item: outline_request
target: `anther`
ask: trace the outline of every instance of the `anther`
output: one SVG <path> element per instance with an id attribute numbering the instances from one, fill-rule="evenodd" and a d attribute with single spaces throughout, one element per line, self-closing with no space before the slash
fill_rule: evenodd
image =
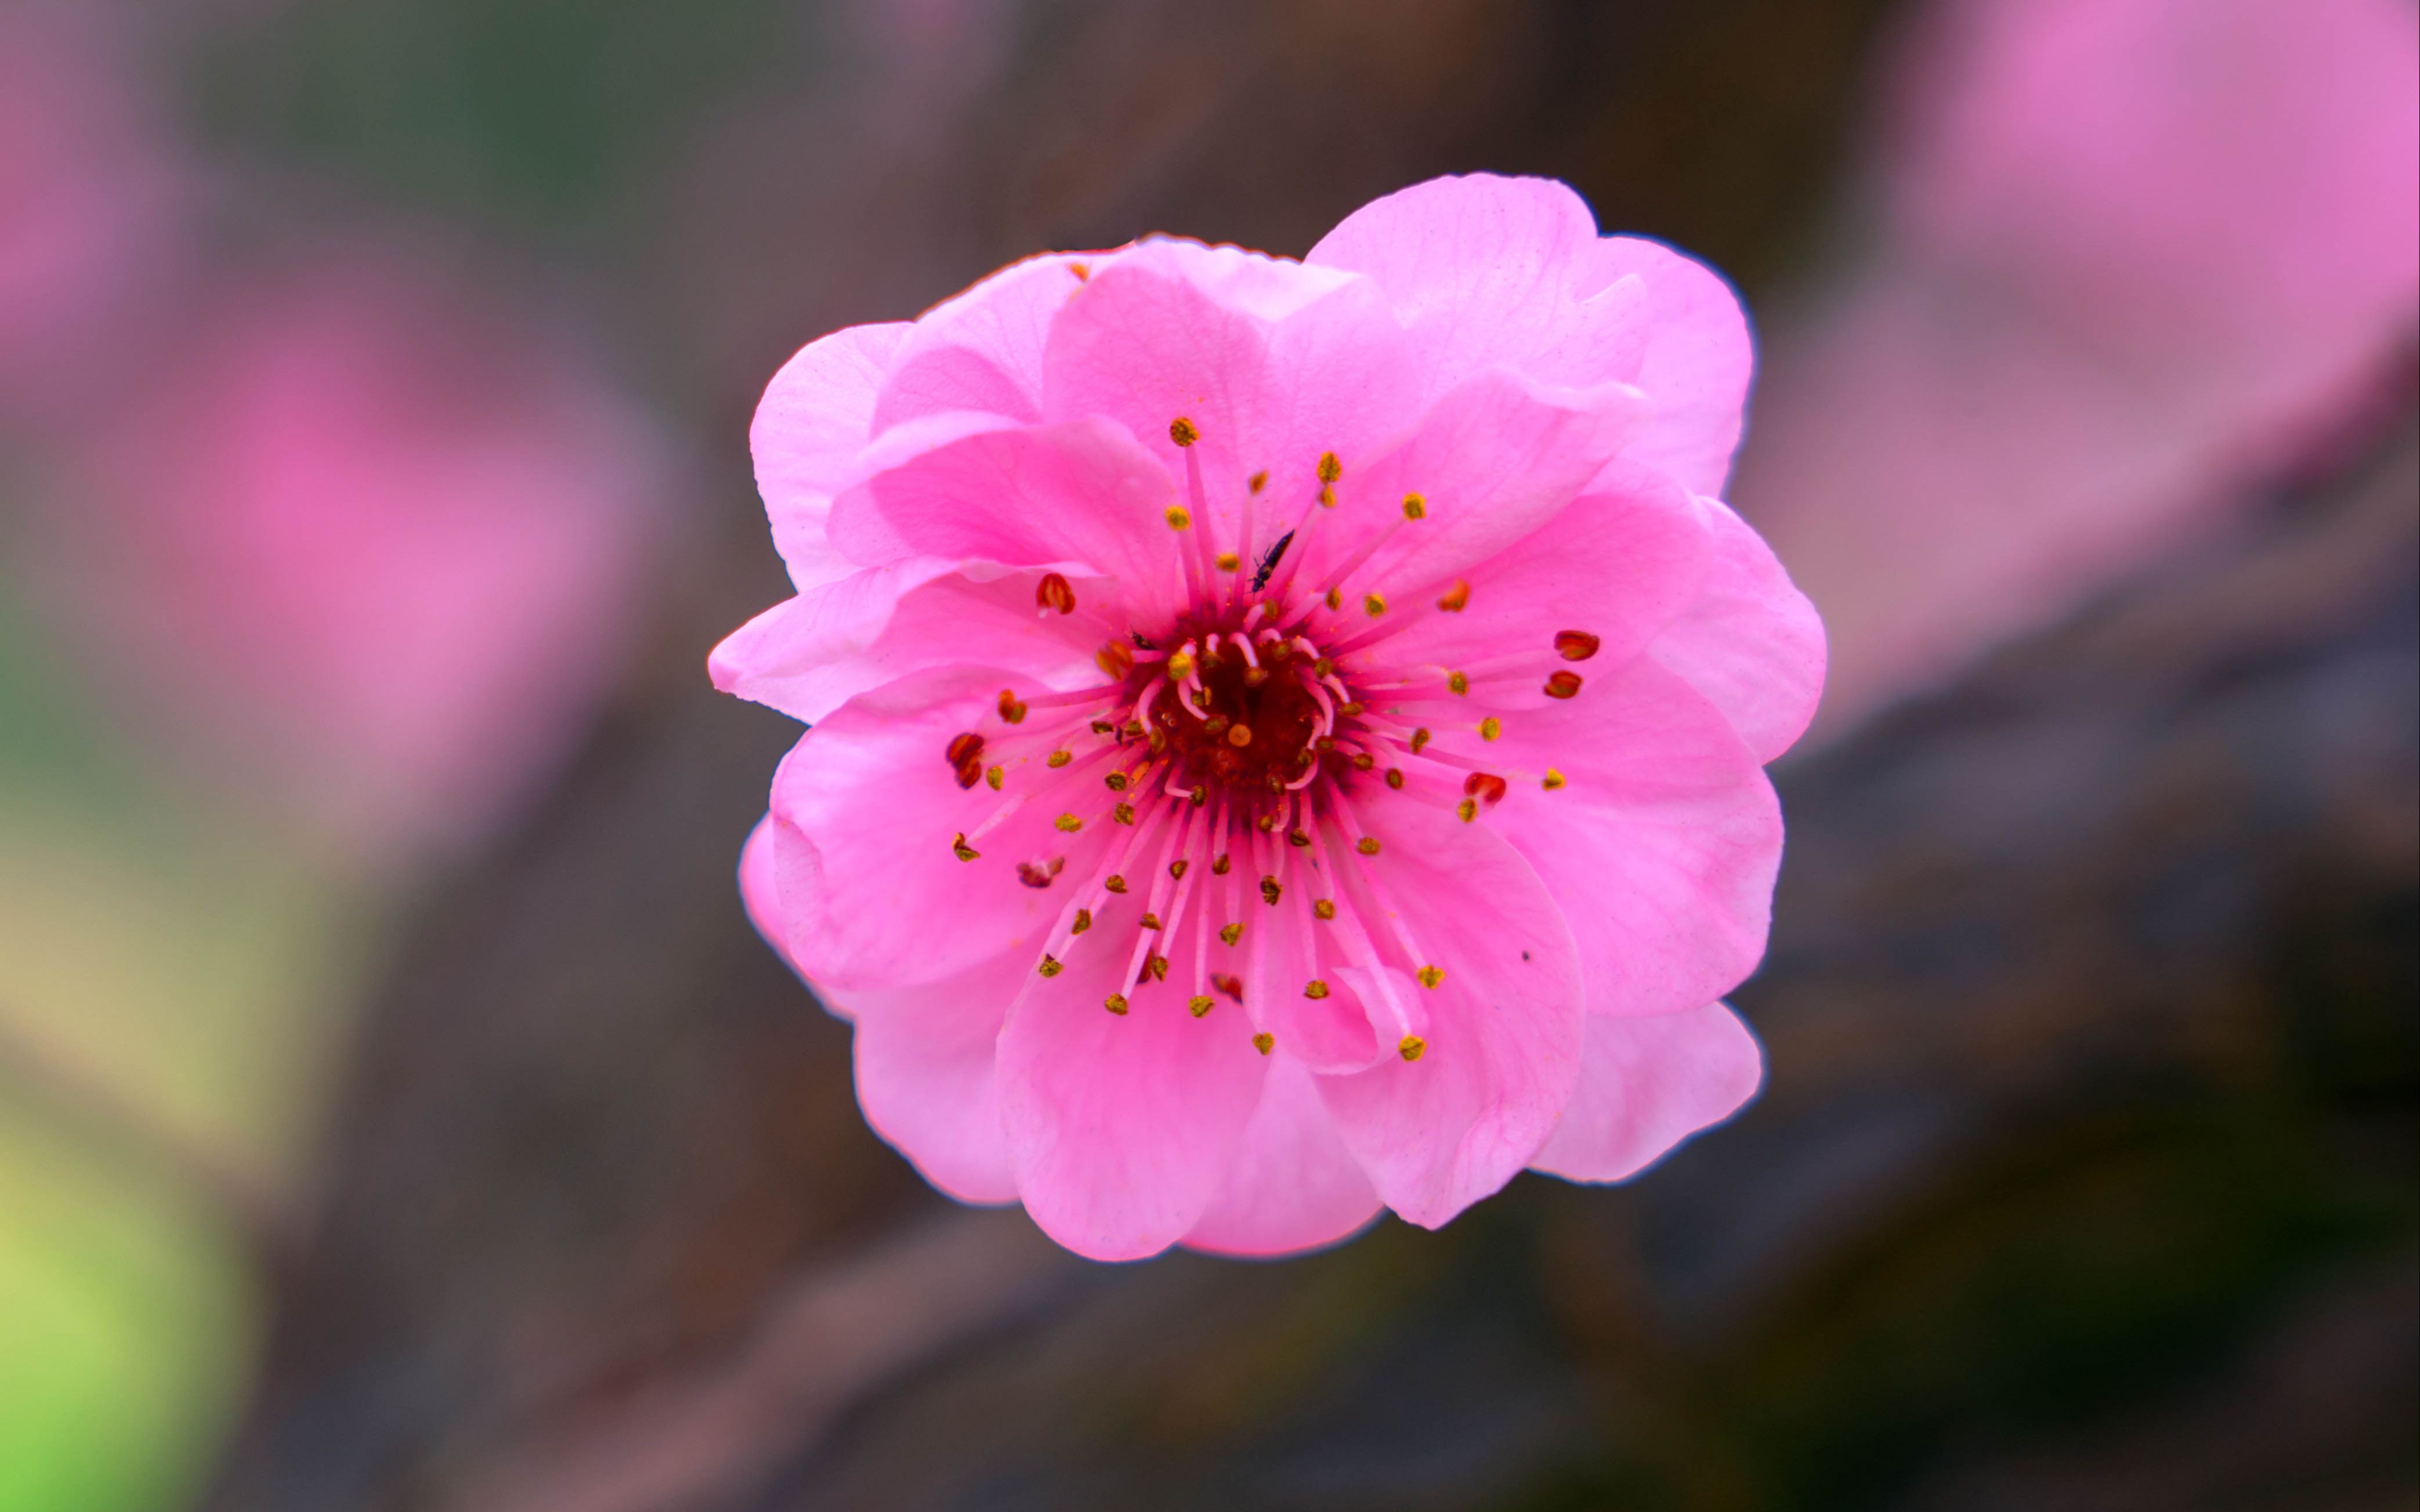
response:
<path id="1" fill-rule="evenodd" d="M 1575 662 L 1587 661 L 1597 653 L 1601 646 L 1601 638 L 1590 632 L 1568 630 L 1558 632 L 1554 639 L 1555 649 L 1567 661 Z"/>
<path id="2" fill-rule="evenodd" d="M 1194 423 L 1187 418 L 1180 416 L 1171 422 L 1169 432 L 1171 441 L 1180 448 L 1188 447 L 1198 441 L 1200 433 Z"/>
<path id="3" fill-rule="evenodd" d="M 1405 777 L 1401 769 L 1389 767 L 1384 774 L 1384 781 L 1390 789 L 1400 790 L 1404 787 Z"/>
<path id="4" fill-rule="evenodd" d="M 1124 772 L 1114 771 L 1105 775 L 1104 784 L 1110 791 L 1124 791 L 1128 787 L 1129 781 L 1128 775 Z"/>
<path id="5" fill-rule="evenodd" d="M 1213 859 L 1211 870 L 1214 875 L 1222 877 L 1229 874 L 1231 867 L 1231 859 L 1228 853 L 1220 852 Z"/>
<path id="6" fill-rule="evenodd" d="M 1466 608 L 1469 600 L 1471 589 L 1467 581 L 1457 581 L 1452 587 L 1437 599 L 1436 607 L 1443 612 L 1459 613 Z"/>
<path id="7" fill-rule="evenodd" d="M 1304 997 L 1313 1000 L 1323 1000 L 1329 996 L 1330 990 L 1327 983 L 1321 979 L 1313 978 L 1308 982 L 1304 990 Z"/>
<path id="8" fill-rule="evenodd" d="M 1054 821 L 1055 828 L 1063 833 L 1075 833 L 1080 831 L 1083 826 L 1083 819 L 1072 813 L 1063 813 Z"/>
<path id="9" fill-rule="evenodd" d="M 954 770 L 978 760 L 984 748 L 985 740 L 983 736 L 974 732 L 964 732 L 954 738 L 946 747 L 946 760 Z"/>
<path id="10" fill-rule="evenodd" d="M 1331 587 L 1323 598 L 1327 608 L 1331 610 L 1340 610 L 1342 602 L 1342 596 L 1340 588 Z"/>
<path id="11" fill-rule="evenodd" d="M 1311 742 L 1312 746 L 1318 753 L 1323 754 L 1330 752 L 1334 749 L 1334 740 L 1332 737 L 1326 736 L 1319 736 Z"/>
<path id="12" fill-rule="evenodd" d="M 1164 981 L 1169 974 L 1171 963 L 1166 956 L 1155 954 L 1147 957 L 1144 967 L 1146 974 L 1154 981 Z"/>
<path id="13" fill-rule="evenodd" d="M 1314 916 L 1323 921 L 1332 921 L 1336 915 L 1336 908 L 1332 899 L 1321 898 L 1314 901 L 1313 908 Z"/>
<path id="14" fill-rule="evenodd" d="M 1243 1000 L 1243 983 L 1237 975 L 1225 974 L 1213 974 L 1210 978 L 1211 984 L 1219 991 L 1239 1003 Z"/>
<path id="15" fill-rule="evenodd" d="M 1364 597 L 1363 605 L 1367 614 L 1374 617 L 1386 613 L 1387 605 L 1383 596 L 1375 592 L 1371 592 Z"/>
<path id="16" fill-rule="evenodd" d="M 1332 451 L 1323 452 L 1317 465 L 1317 475 L 1322 484 L 1333 484 L 1341 475 L 1341 462 Z"/>
<path id="17" fill-rule="evenodd" d="M 1124 994 L 1112 992 L 1107 996 L 1104 1002 L 1105 1008 L 1113 1015 L 1124 1016 L 1128 1013 L 1128 1002 Z"/>
<path id="18" fill-rule="evenodd" d="M 1070 934 L 1080 934 L 1087 931 L 1093 925 L 1093 916 L 1089 909 L 1079 908 L 1076 912 L 1070 926 Z"/>
<path id="19" fill-rule="evenodd" d="M 1418 492 L 1406 494 L 1403 502 L 1403 511 L 1405 519 L 1409 521 L 1419 521 L 1425 517 L 1427 511 L 1425 498 Z"/>
<path id="20" fill-rule="evenodd" d="M 1002 766 L 993 765 L 985 770 L 984 774 L 985 780 L 993 790 L 998 791 L 1003 789 L 1005 773 Z"/>
<path id="21" fill-rule="evenodd" d="M 1218 932 L 1219 938 L 1223 943 L 1232 947 L 1237 943 L 1245 931 L 1245 925 L 1239 921 L 1223 926 Z"/>
<path id="22" fill-rule="evenodd" d="M 1041 579 L 1036 589 L 1037 613 L 1055 610 L 1063 616 L 1073 615 L 1077 606 L 1077 601 L 1071 585 L 1062 573 L 1049 572 Z"/>
<path id="23" fill-rule="evenodd" d="M 1111 874 L 1104 880 L 1103 885 L 1106 891 L 1117 895 L 1125 895 L 1128 890 L 1128 885 L 1125 879 L 1121 874 Z"/>
<path id="24" fill-rule="evenodd" d="M 1465 798 L 1456 806 L 1456 814 L 1466 823 L 1475 820 L 1480 807 L 1474 799 Z"/>
<path id="25" fill-rule="evenodd" d="M 1225 733 L 1225 739 L 1229 744 L 1239 749 L 1250 745 L 1254 734 L 1248 725 L 1237 724 L 1229 727 Z"/>
<path id="26" fill-rule="evenodd" d="M 1424 1039 L 1417 1036 L 1405 1036 L 1399 1043 L 1398 1050 L 1402 1059 L 1406 1062 L 1415 1062 L 1421 1058 L 1426 1047 Z"/>
<path id="27" fill-rule="evenodd" d="M 1140 927 L 1150 930 L 1161 930 L 1164 924 L 1156 912 L 1146 912 L 1140 920 Z"/>
<path id="28" fill-rule="evenodd" d="M 1241 558 L 1236 553 L 1219 553 L 1213 560 L 1218 570 L 1225 572 L 1234 572 L 1240 569 Z"/>
<path id="29" fill-rule="evenodd" d="M 1364 706 L 1357 701 L 1347 701 L 1338 706 L 1338 714 L 1342 717 L 1350 717 L 1358 715 L 1364 712 Z"/>
<path id="30" fill-rule="evenodd" d="M 1269 1054 L 1273 1049 L 1275 1041 L 1273 1035 L 1267 1032 L 1256 1032 L 1252 1038 L 1252 1042 L 1257 1051 L 1264 1056 Z"/>
<path id="31" fill-rule="evenodd" d="M 1250 493 L 1256 495 L 1263 491 L 1267 482 L 1268 475 L 1265 469 L 1253 474 L 1248 481 L 1248 488 Z"/>
<path id="32" fill-rule="evenodd" d="M 1006 723 L 1013 725 L 1023 723 L 1028 711 L 1028 706 L 1016 698 L 1013 690 L 1003 689 L 999 697 L 997 706 L 1000 716 Z"/>
<path id="33" fill-rule="evenodd" d="M 1260 891 L 1265 904 L 1274 907 L 1279 903 L 1282 893 L 1281 883 L 1273 876 L 1264 876 L 1260 881 Z M 963 859 L 972 859 L 969 856 Z"/>
<path id="34" fill-rule="evenodd" d="M 1101 647 L 1095 654 L 1095 663 L 1106 675 L 1113 679 L 1122 680 L 1132 672 L 1134 664 L 1133 651 L 1123 641 L 1111 641 Z"/>
<path id="35" fill-rule="evenodd" d="M 955 772 L 955 780 L 961 788 L 970 788 L 982 779 L 983 769 L 979 761 L 971 760 L 959 766 Z"/>
<path id="36" fill-rule="evenodd" d="M 1314 676 L 1324 678 L 1333 674 L 1334 666 L 1333 661 L 1326 657 L 1321 657 L 1314 659 L 1312 669 Z"/>
<path id="37" fill-rule="evenodd" d="M 1550 767 L 1542 779 L 1542 787 L 1548 791 L 1557 790 L 1566 786 L 1567 778 L 1558 770 Z"/>
<path id="38" fill-rule="evenodd" d="M 1131 826 L 1135 823 L 1136 811 L 1130 803 L 1121 802 L 1112 808 L 1112 818 L 1119 824 Z"/>
<path id="39" fill-rule="evenodd" d="M 1058 976 L 1063 969 L 1063 964 L 1050 955 L 1046 954 L 1041 958 L 1038 967 L 1039 974 L 1046 978 Z"/>
<path id="40" fill-rule="evenodd" d="M 1445 974 L 1442 969 L 1433 964 L 1422 965 L 1416 977 L 1423 988 L 1433 990 L 1437 989 L 1445 978 Z"/>
<path id="41" fill-rule="evenodd" d="M 1549 676 L 1545 681 L 1543 690 L 1548 696 L 1559 699 L 1570 699 L 1579 692 L 1584 682 L 1580 676 L 1568 670 L 1558 670 Z"/>
<path id="42" fill-rule="evenodd" d="M 1417 756 L 1433 738 L 1431 731 L 1425 727 L 1419 727 L 1414 730 L 1409 742 L 1409 750 Z"/>
<path id="43" fill-rule="evenodd" d="M 1194 654 L 1187 648 L 1181 648 L 1169 659 L 1167 674 L 1171 681 L 1180 682 L 1191 676 L 1196 669 L 1197 663 Z"/>
<path id="44" fill-rule="evenodd" d="M 1483 740 L 1493 741 L 1501 735 L 1501 721 L 1494 716 L 1488 716 L 1481 721 L 1478 726 L 1478 732 Z"/>
<path id="45" fill-rule="evenodd" d="M 1169 872 L 1172 879 L 1181 880 L 1189 868 L 1189 861 L 1186 858 L 1181 857 L 1171 861 L 1169 865 Z"/>
<path id="46" fill-rule="evenodd" d="M 1357 752 L 1350 762 L 1356 771 L 1366 772 L 1374 769 L 1375 757 L 1368 752 Z"/>
<path id="47" fill-rule="evenodd" d="M 1364 856 L 1374 856 L 1380 853 L 1382 849 L 1380 841 L 1373 836 L 1365 835 L 1356 842 L 1356 850 Z"/>
<path id="48" fill-rule="evenodd" d="M 1204 721 L 1202 733 L 1206 736 L 1215 738 L 1226 732 L 1230 726 L 1230 722 L 1224 714 L 1214 714 Z"/>
<path id="49" fill-rule="evenodd" d="M 1192 1016 L 1198 1019 L 1204 1017 L 1215 1005 L 1214 1000 L 1206 995 L 1196 995 L 1188 998 L 1187 1006 Z"/>
<path id="50" fill-rule="evenodd" d="M 954 854 L 963 862 L 970 862 L 978 858 L 981 853 L 968 845 L 966 834 L 961 831 L 954 835 L 952 847 Z"/>
<path id="51" fill-rule="evenodd" d="M 1044 865 L 1038 865 L 1029 861 L 1019 861 L 1017 867 L 1019 881 L 1029 888 L 1047 889 L 1064 866 L 1064 857 L 1052 857 Z"/>
<path id="52" fill-rule="evenodd" d="M 1289 829 L 1286 838 L 1290 844 L 1299 849 L 1308 849 L 1311 843 L 1310 834 L 1300 827 Z"/>
<path id="53" fill-rule="evenodd" d="M 1189 512 L 1182 506 L 1171 506 L 1164 512 L 1164 520 L 1171 529 L 1179 532 L 1188 529 L 1192 522 Z"/>
<path id="54" fill-rule="evenodd" d="M 1507 784 L 1502 777 L 1483 772 L 1473 772 L 1466 777 L 1463 787 L 1465 794 L 1481 800 L 1492 806 L 1502 800 L 1507 790 Z"/>
<path id="55" fill-rule="evenodd" d="M 1117 726 L 1112 721 L 1094 717 L 1090 723 L 1090 728 L 1093 733 L 1100 735 L 1111 735 L 1116 733 Z"/>
<path id="56" fill-rule="evenodd" d="M 1072 262 L 1067 265 L 1069 273 L 1080 283 L 1088 281 L 1091 270 L 1088 264 L 1081 262 Z"/>
<path id="57" fill-rule="evenodd" d="M 1447 683 L 1450 691 L 1457 695 L 1467 695 L 1469 684 L 1466 674 L 1457 670 L 1448 673 Z"/>
<path id="58" fill-rule="evenodd" d="M 1073 761 L 1073 753 L 1067 750 L 1062 749 L 1051 752 L 1046 759 L 1046 765 L 1053 770 L 1064 768 Z"/>

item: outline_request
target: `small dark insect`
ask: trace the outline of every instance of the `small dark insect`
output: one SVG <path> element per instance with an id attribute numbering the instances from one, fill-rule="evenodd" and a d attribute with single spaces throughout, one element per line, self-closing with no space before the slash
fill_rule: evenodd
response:
<path id="1" fill-rule="evenodd" d="M 1258 562 L 1251 586 L 1254 592 L 1262 590 L 1280 563 L 1293 538 L 1294 532 L 1289 532 L 1280 538 Z"/>
<path id="2" fill-rule="evenodd" d="M 1130 631 L 1130 637 L 1135 646 L 1140 649 L 1149 650 L 1156 649 L 1156 644 L 1140 631 Z"/>

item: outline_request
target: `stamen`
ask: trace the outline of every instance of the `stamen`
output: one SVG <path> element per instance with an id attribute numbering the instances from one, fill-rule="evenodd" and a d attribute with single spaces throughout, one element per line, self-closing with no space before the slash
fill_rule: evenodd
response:
<path id="1" fill-rule="evenodd" d="M 1189 998 L 1187 1005 L 1189 1012 L 1197 1019 L 1206 1016 L 1215 1005 L 1214 1000 L 1206 995 L 1196 995 Z"/>
<path id="2" fill-rule="evenodd" d="M 1404 1062 L 1415 1062 L 1421 1058 L 1426 1047 L 1425 1042 L 1420 1037 L 1406 1035 L 1399 1043 L 1399 1053 Z"/>
<path id="3" fill-rule="evenodd" d="M 1013 689 L 1002 689 L 996 705 L 1000 717 L 1010 725 L 1021 724 L 1027 715 L 1028 706 L 1017 698 Z"/>
<path id="4" fill-rule="evenodd" d="M 1077 600 L 1068 580 L 1061 573 L 1049 572 L 1041 579 L 1036 588 L 1037 615 L 1047 615 L 1047 611 L 1055 610 L 1063 616 L 1073 616 L 1077 606 Z"/>
<path id="5" fill-rule="evenodd" d="M 1179 416 L 1171 421 L 1169 429 L 1170 440 L 1180 448 L 1187 448 L 1194 444 L 1199 438 L 1198 429 L 1189 418 Z"/>
<path id="6" fill-rule="evenodd" d="M 1554 639 L 1555 649 L 1568 662 L 1582 662 L 1593 657 L 1600 648 L 1602 640 L 1597 635 L 1587 631 L 1567 630 L 1558 632 Z"/>
<path id="7" fill-rule="evenodd" d="M 1542 689 L 1548 696 L 1559 699 L 1572 699 L 1581 689 L 1584 681 L 1579 675 L 1566 670 L 1558 670 L 1548 677 Z"/>
<path id="8" fill-rule="evenodd" d="M 1437 609 L 1450 613 L 1459 613 L 1466 609 L 1468 603 L 1471 592 L 1470 585 L 1466 581 L 1457 581 L 1452 587 L 1435 600 Z"/>
<path id="9" fill-rule="evenodd" d="M 968 843 L 966 833 L 960 832 L 954 836 L 952 848 L 954 855 L 963 862 L 970 862 L 979 858 L 980 852 L 972 849 Z"/>
<path id="10" fill-rule="evenodd" d="M 1407 521 L 1417 521 L 1424 519 L 1427 511 L 1425 498 L 1418 492 L 1405 494 L 1403 504 L 1403 514 Z"/>
<path id="11" fill-rule="evenodd" d="M 1483 740 L 1493 741 L 1501 735 L 1501 721 L 1495 716 L 1488 716 L 1481 721 L 1477 726 L 1478 732 Z"/>
<path id="12" fill-rule="evenodd" d="M 1544 790 L 1551 791 L 1559 789 L 1567 785 L 1567 779 L 1559 771 L 1550 767 L 1543 777 L 1541 786 Z"/>
<path id="13" fill-rule="evenodd" d="M 1112 992 L 1105 998 L 1104 1006 L 1109 1013 L 1119 1016 L 1125 1016 L 1129 1010 L 1128 999 L 1122 993 Z"/>
<path id="14" fill-rule="evenodd" d="M 1274 1036 L 1265 1031 L 1256 1032 L 1252 1037 L 1252 1042 L 1257 1051 L 1264 1056 L 1270 1054 L 1275 1043 Z"/>

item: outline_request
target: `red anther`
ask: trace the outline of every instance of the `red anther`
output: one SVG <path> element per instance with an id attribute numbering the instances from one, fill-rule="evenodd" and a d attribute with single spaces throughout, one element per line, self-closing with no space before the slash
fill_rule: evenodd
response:
<path id="1" fill-rule="evenodd" d="M 1502 777 L 1483 772 L 1473 772 L 1466 776 L 1463 788 L 1466 796 L 1478 798 L 1490 805 L 1499 803 L 1507 792 L 1507 783 Z"/>
<path id="2" fill-rule="evenodd" d="M 1077 605 L 1076 598 L 1069 583 L 1063 574 L 1054 571 L 1045 575 L 1037 585 L 1036 599 L 1038 610 L 1055 610 L 1063 616 L 1073 615 Z"/>
<path id="3" fill-rule="evenodd" d="M 1575 662 L 1586 661 L 1595 655 L 1601 647 L 1601 638 L 1595 634 L 1586 631 L 1566 630 L 1557 633 L 1554 640 L 1555 648 L 1566 661 Z"/>
<path id="4" fill-rule="evenodd" d="M 1017 865 L 1017 874 L 1020 881 L 1029 888 L 1047 889 L 1064 867 L 1064 857 L 1050 857 L 1041 866 L 1028 861 L 1020 861 Z"/>
<path id="5" fill-rule="evenodd" d="M 979 760 L 985 747 L 985 738 L 977 732 L 962 732 L 950 741 L 946 750 L 946 762 L 954 769 Z"/>

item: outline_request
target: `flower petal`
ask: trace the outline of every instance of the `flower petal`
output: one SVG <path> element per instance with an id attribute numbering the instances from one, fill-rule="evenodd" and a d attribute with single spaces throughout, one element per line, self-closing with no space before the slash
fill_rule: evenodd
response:
<path id="1" fill-rule="evenodd" d="M 1234 1255 L 1271 1255 L 1302 1251 L 1338 1241 L 1365 1225 L 1383 1209 L 1376 1192 L 1342 1142 L 1308 1070 L 1281 1053 L 1272 1055 L 1259 1103 L 1215 1197 L 1183 1242 L 1190 1249 Z"/>
<path id="2" fill-rule="evenodd" d="M 752 827 L 743 845 L 737 875 L 746 915 L 762 939 L 794 973 L 798 969 L 785 941 L 785 927 L 779 892 L 775 857 L 775 821 L 769 811 Z"/>
<path id="3" fill-rule="evenodd" d="M 1722 1003 L 1653 1017 L 1616 1019 L 1592 1016 L 1587 1021 L 1582 1072 L 1569 1109 L 1533 1161 L 1532 1168 L 1576 1181 L 1615 1182 L 1636 1175 L 1690 1135 L 1730 1117 L 1755 1095 L 1762 1080 L 1762 1052 L 1752 1032 Z"/>
<path id="4" fill-rule="evenodd" d="M 1794 743 L 1813 718 L 1823 691 L 1827 659 L 1825 629 L 1814 606 L 1796 587 L 1763 538 L 1720 501 L 1699 498 L 1714 543 L 1712 563 L 1700 598 L 1668 628 L 1649 650 L 1652 659 L 1681 675 L 1722 710 L 1760 762 L 1771 762 Z"/>
<path id="5" fill-rule="evenodd" d="M 1590 674 L 1580 694 L 1506 716 L 1497 741 L 1440 735 L 1436 747 L 1477 758 L 1518 776 L 1490 818 L 1567 907 L 1586 973 L 1589 1011 L 1621 1016 L 1657 1015 L 1699 1005 L 1731 990 L 1763 956 L 1782 842 L 1779 806 L 1764 772 L 1718 711 L 1678 677 L 1646 657 Z M 1539 775 L 1551 767 L 1566 784 L 1547 791 Z"/>
<path id="6" fill-rule="evenodd" d="M 1528 863 L 1493 833 L 1402 795 L 1369 802 L 1363 821 L 1384 849 L 1369 862 L 1422 948 L 1445 973 L 1439 988 L 1421 994 L 1428 1020 L 1425 1049 L 1414 1062 L 1396 1057 L 1357 1075 L 1319 1078 L 1320 1092 L 1348 1146 L 1388 1207 L 1409 1221 L 1433 1229 L 1499 1188 L 1532 1159 L 1570 1096 L 1578 1069 L 1582 990 L 1579 961 L 1562 912 Z"/>
<path id="7" fill-rule="evenodd" d="M 1258 1103 L 1268 1062 L 1251 1044 L 1252 1025 L 1243 1013 L 1216 1010 L 1198 1018 L 1188 1012 L 1181 986 L 1153 982 L 1127 990 L 1132 1005 L 1124 1016 L 1105 1011 L 1103 999 L 1122 987 L 1141 904 L 1125 896 L 1111 899 L 1057 976 L 1030 975 L 1000 1038 L 1001 1115 L 1012 1147 L 1020 1194 L 1034 1221 L 1061 1244 L 1094 1259 L 1118 1260 L 1146 1257 L 1179 1240 L 1198 1224 L 1231 1167 Z M 1167 948 L 1174 959 L 1190 959 L 1189 940 L 1171 940 Z"/>
<path id="8" fill-rule="evenodd" d="M 856 569 L 828 541 L 825 527 L 834 496 L 856 478 L 856 460 L 869 439 L 878 386 L 892 356 L 911 329 L 908 321 L 848 327 L 812 343 L 789 359 L 768 384 L 751 425 L 750 442 L 758 487 L 766 505 L 776 542 L 797 587 L 804 592 Z"/>
<path id="9" fill-rule="evenodd" d="M 908 553 L 958 562 L 980 561 L 1013 567 L 1052 568 L 1075 563 L 1119 581 L 1116 598 L 1130 613 L 1148 617 L 1171 616 L 1185 600 L 1178 535 L 1164 516 L 1176 498 L 1168 474 L 1120 425 L 1093 417 L 1068 423 L 983 431 L 928 449 L 876 475 L 843 497 L 833 511 L 832 533 L 845 546 L 861 537 L 878 536 Z"/>
<path id="10" fill-rule="evenodd" d="M 1731 287 L 1711 268 L 1657 242 L 1639 237 L 1617 236 L 1599 240 L 1588 259 L 1599 277 L 1612 284 L 1635 276 L 1644 288 L 1644 300 L 1632 316 L 1645 347 L 1635 382 L 1651 398 L 1655 412 L 1625 456 L 1666 472 L 1692 493 L 1720 494 L 1740 438 L 1755 353 L 1744 309 Z"/>
<path id="11" fill-rule="evenodd" d="M 1008 1004 L 1032 970 L 1030 958 L 1010 954 L 993 958 L 954 977 L 917 987 L 849 993 L 845 1016 L 854 1019 L 853 1063 L 858 1098 L 869 1125 L 937 1187 L 964 1202 L 1002 1203 L 1016 1200 L 1017 1188 L 999 1109 L 997 1043 Z"/>
<path id="12" fill-rule="evenodd" d="M 995 668 L 956 666 L 929 670 L 855 696 L 803 736 L 777 771 L 773 790 L 779 888 L 793 957 L 818 987 L 842 992 L 924 984 L 957 974 L 996 955 L 1019 948 L 1037 956 L 1065 897 L 1063 893 L 1019 885 L 1016 865 L 1047 857 L 1082 875 L 1100 851 L 1103 825 L 1069 834 L 1053 829 L 1056 803 L 1026 803 L 975 844 L 977 859 L 963 862 L 953 852 L 952 834 L 979 832 L 982 820 L 1045 779 L 1037 762 L 1024 761 L 1003 795 L 980 783 L 962 789 L 946 754 L 960 732 L 1002 733 L 994 702 L 1004 688 L 1028 697 L 1042 691 L 1032 680 Z"/>
<path id="13" fill-rule="evenodd" d="M 1008 266 L 923 314 L 899 346 L 871 416 L 871 432 L 878 435 L 904 421 L 950 412 L 982 412 L 1030 424 L 1041 419 L 1043 360 L 1051 322 L 1066 301 L 1084 287 L 1072 267 L 1083 260 L 1073 254 L 1047 254 Z"/>

